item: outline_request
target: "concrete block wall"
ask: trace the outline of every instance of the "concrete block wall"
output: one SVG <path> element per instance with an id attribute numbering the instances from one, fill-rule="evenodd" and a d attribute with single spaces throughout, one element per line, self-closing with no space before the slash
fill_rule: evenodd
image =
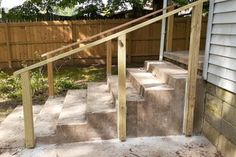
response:
<path id="1" fill-rule="evenodd" d="M 207 83 L 205 102 L 205 110 L 203 128 L 203 132 L 206 137 L 216 146 L 219 151 L 221 151 L 223 156 L 228 157 L 236 157 L 236 94 L 232 93 L 214 85 L 209 83 Z"/>

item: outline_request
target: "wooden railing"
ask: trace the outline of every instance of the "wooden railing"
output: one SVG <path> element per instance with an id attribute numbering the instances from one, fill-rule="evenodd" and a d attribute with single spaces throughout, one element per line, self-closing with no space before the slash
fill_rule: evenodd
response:
<path id="1" fill-rule="evenodd" d="M 149 14 L 145 15 L 141 17 L 125 23 L 113 28 L 109 29 L 105 31 L 92 36 L 79 41 L 73 43 L 62 47 L 48 52 L 41 55 L 41 57 L 47 57 L 47 59 L 51 58 L 54 55 L 62 51 L 72 48 L 76 46 L 78 47 L 82 44 L 84 43 L 93 41 L 98 38 L 102 38 L 105 36 L 111 35 L 114 32 L 121 29 L 136 23 L 147 18 L 155 15 L 162 12 L 162 11 L 167 10 L 171 8 L 175 7 L 175 5 L 172 5 L 165 8 L 161 9 L 160 9 Z M 111 75 L 112 69 L 112 42 L 110 39 L 107 43 L 106 48 L 107 48 L 106 53 L 106 72 L 107 76 Z M 54 96 L 54 92 L 53 69 L 53 63 L 48 63 L 47 70 L 48 68 L 48 78 L 49 96 Z"/>
<path id="2" fill-rule="evenodd" d="M 158 16 L 136 25 L 98 40 L 89 43 L 69 51 L 52 57 L 47 55 L 52 55 L 52 52 L 45 55 L 49 57 L 47 59 L 14 72 L 14 75 L 21 75 L 22 87 L 22 95 L 24 111 L 25 129 L 25 145 L 27 148 L 31 148 L 35 146 L 34 129 L 33 121 L 32 102 L 32 98 L 30 82 L 30 70 L 43 66 L 48 64 L 49 69 L 53 69 L 51 63 L 58 60 L 63 58 L 85 50 L 94 46 L 104 43 L 113 39 L 118 38 L 118 85 L 119 83 L 118 90 L 118 136 L 121 141 L 126 141 L 126 77 L 126 34 L 151 24 L 163 19 L 171 16 L 179 12 L 187 9 L 193 7 L 192 26 L 190 52 L 190 56 L 191 56 L 189 60 L 191 69 L 189 67 L 189 74 L 187 84 L 187 95 L 186 114 L 184 130 L 186 135 L 191 135 L 193 127 L 193 118 L 194 104 L 195 98 L 193 93 L 195 93 L 194 89 L 197 69 L 196 61 L 198 57 L 200 41 L 200 34 L 202 14 L 202 3 L 208 0 L 199 0 L 197 1 L 169 12 L 160 16 Z"/>

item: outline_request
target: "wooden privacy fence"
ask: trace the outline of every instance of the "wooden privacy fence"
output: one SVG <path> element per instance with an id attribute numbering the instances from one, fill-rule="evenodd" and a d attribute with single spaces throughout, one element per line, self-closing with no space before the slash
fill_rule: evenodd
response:
<path id="1" fill-rule="evenodd" d="M 107 20 L 91 20 L 69 21 L 59 21 L 37 22 L 6 23 L 0 23 L 0 68 L 12 67 L 17 68 L 21 67 L 23 63 L 31 64 L 36 61 L 40 60 L 40 55 L 51 50 L 61 47 L 68 44 L 88 37 L 129 21 L 131 19 L 111 19 Z M 161 23 L 157 22 L 140 29 L 134 32 L 127 34 L 127 54 L 133 61 L 137 61 L 140 57 L 145 59 L 146 58 L 156 56 L 158 58 L 160 41 Z M 172 51 L 187 50 L 189 46 L 191 18 L 188 17 L 184 18 L 174 18 L 173 37 L 173 42 Z M 84 64 L 99 63 L 105 63 L 106 49 L 106 45 L 99 45 L 72 56 L 72 57 L 76 63 Z M 203 49 L 205 45 L 206 25 L 207 21 L 205 17 L 202 24 L 201 49 Z M 114 53 L 112 57 L 116 57 L 117 47 L 117 42 L 112 40 L 112 44 L 111 48 Z M 69 63 L 75 63 L 74 61 Z"/>

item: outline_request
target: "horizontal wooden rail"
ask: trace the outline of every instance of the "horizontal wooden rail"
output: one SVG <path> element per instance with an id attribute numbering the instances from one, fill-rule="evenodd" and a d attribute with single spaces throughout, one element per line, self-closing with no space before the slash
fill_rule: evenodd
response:
<path id="1" fill-rule="evenodd" d="M 81 43 L 90 41 L 94 39 L 110 33 L 112 33 L 112 32 L 122 28 L 130 25 L 137 22 L 149 17 L 157 14 L 163 12 L 161 11 L 169 9 L 171 8 L 175 6 L 176 5 L 172 5 L 170 6 L 169 6 L 165 8 L 158 10 L 149 14 L 143 16 L 134 20 L 128 22 L 113 28 L 109 29 L 105 31 L 92 36 L 87 38 L 73 43 L 62 47 L 48 52 L 41 55 L 41 57 L 45 57 L 45 56 L 53 54 L 61 51 L 72 47 L 77 45 Z"/>
<path id="2" fill-rule="evenodd" d="M 195 2 L 194 2 L 179 8 L 162 15 L 151 19 L 124 30 L 111 35 L 98 40 L 85 45 L 78 48 L 74 49 L 62 54 L 60 54 L 51 58 L 45 60 L 29 66 L 19 70 L 15 72 L 14 73 L 15 76 L 27 71 L 43 66 L 47 64 L 48 63 L 53 62 L 58 60 L 69 56 L 92 47 L 103 43 L 107 41 L 111 40 L 120 36 L 131 32 L 146 26 L 151 24 L 168 17 L 173 15 L 181 11 L 195 6 L 204 2 L 209 1 L 207 0 L 199 0 Z"/>

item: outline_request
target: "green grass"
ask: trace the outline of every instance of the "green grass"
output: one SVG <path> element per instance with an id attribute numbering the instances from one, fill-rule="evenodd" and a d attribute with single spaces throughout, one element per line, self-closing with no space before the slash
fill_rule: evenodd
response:
<path id="1" fill-rule="evenodd" d="M 103 67 L 99 67 L 91 66 L 83 68 L 75 67 L 68 67 L 62 68 L 58 71 L 54 70 L 54 83 L 56 95 L 64 95 L 68 89 L 87 89 L 87 83 L 92 81 L 97 82 L 106 80 L 106 69 Z M 0 118 L 8 115 L 17 105 L 21 105 L 21 84 L 20 77 L 13 77 L 12 72 L 8 72 L 0 71 Z M 44 104 L 48 96 L 48 91 L 47 74 L 45 69 L 38 69 L 31 72 L 31 84 L 32 88 L 33 100 L 34 104 Z M 113 67 L 113 74 L 117 74 L 117 69 Z"/>

